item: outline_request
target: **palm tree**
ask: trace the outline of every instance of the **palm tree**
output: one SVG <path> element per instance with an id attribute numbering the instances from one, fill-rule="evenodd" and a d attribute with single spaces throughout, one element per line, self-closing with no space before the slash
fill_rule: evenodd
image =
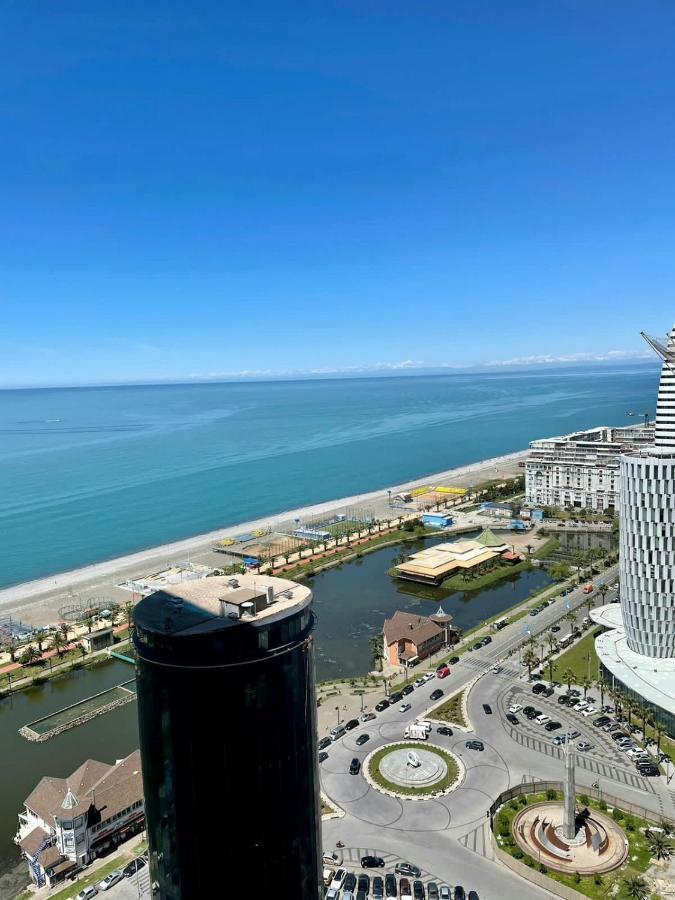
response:
<path id="1" fill-rule="evenodd" d="M 584 700 L 587 695 L 588 689 L 592 687 L 593 683 L 591 679 L 587 677 L 584 677 L 581 682 L 581 685 L 583 689 L 584 695 Z"/>
<path id="2" fill-rule="evenodd" d="M 548 641 L 549 647 L 549 653 L 552 654 L 557 642 L 556 636 L 553 631 L 549 630 L 547 633 L 546 637 Z"/>
<path id="3" fill-rule="evenodd" d="M 553 674 L 556 669 L 555 663 L 550 657 L 548 661 L 549 680 L 552 685 L 553 682 Z"/>
<path id="4" fill-rule="evenodd" d="M 643 740 L 646 736 L 646 727 L 647 719 L 649 715 L 649 708 L 643 703 L 637 703 L 634 711 L 636 715 L 640 718 L 642 725 L 642 730 Z"/>
<path id="5" fill-rule="evenodd" d="M 530 557 L 533 549 L 533 545 L 529 544 L 525 545 L 525 547 L 528 555 L 528 557 Z"/>
<path id="6" fill-rule="evenodd" d="M 653 726 L 656 732 L 657 738 L 657 752 L 659 753 L 661 752 L 660 743 L 663 732 L 663 727 L 659 721 L 656 721 Z"/>
<path id="7" fill-rule="evenodd" d="M 627 896 L 634 900 L 647 900 L 650 894 L 646 880 L 642 876 L 634 875 L 623 879 L 623 885 Z"/>
<path id="8" fill-rule="evenodd" d="M 61 657 L 63 653 L 65 644 L 66 642 L 61 632 L 57 631 L 52 635 L 51 645 L 51 649 L 55 650 L 58 656 Z"/>
<path id="9" fill-rule="evenodd" d="M 573 611 L 569 611 L 565 616 L 565 620 L 569 622 L 571 631 L 574 631 L 577 621 L 577 614 Z"/>
<path id="10" fill-rule="evenodd" d="M 567 684 L 568 692 L 570 689 L 572 684 L 575 680 L 576 676 L 574 672 L 568 667 L 562 675 L 563 681 Z"/>
<path id="11" fill-rule="evenodd" d="M 609 588 L 607 584 L 603 582 L 599 585 L 598 590 L 601 596 L 604 605 L 605 597 L 608 592 Z"/>
<path id="12" fill-rule="evenodd" d="M 92 632 L 94 621 L 94 615 L 89 614 L 83 618 L 83 623 L 87 628 L 87 632 L 90 633 Z"/>
<path id="13" fill-rule="evenodd" d="M 32 665 L 38 661 L 41 657 L 40 653 L 34 645 L 30 644 L 23 652 L 20 658 L 21 664 L 25 667 Z"/>
<path id="14" fill-rule="evenodd" d="M 598 678 L 594 683 L 594 687 L 600 692 L 600 704 L 602 708 L 604 706 L 604 702 L 606 687 L 605 683 L 602 678 Z"/>
<path id="15" fill-rule="evenodd" d="M 649 848 L 653 858 L 657 860 L 664 860 L 669 858 L 672 853 L 673 848 L 671 843 L 666 835 L 659 831 L 650 831 L 648 835 Z"/>
<path id="16" fill-rule="evenodd" d="M 673 833 L 673 826 L 668 820 L 662 819 L 660 825 L 661 830 L 666 837 L 670 837 Z"/>
<path id="17" fill-rule="evenodd" d="M 638 704 L 634 700 L 630 698 L 626 698 L 623 704 L 626 711 L 627 717 L 627 723 L 630 728 L 631 723 L 631 719 L 632 715 L 636 713 L 637 708 Z"/>
<path id="18" fill-rule="evenodd" d="M 112 603 L 110 606 L 110 617 L 111 625 L 114 627 L 116 620 L 119 615 L 120 611 L 120 603 Z"/>
<path id="19" fill-rule="evenodd" d="M 12 638 L 6 646 L 6 650 L 10 655 L 10 661 L 15 662 L 16 651 L 17 651 L 19 646 L 17 642 Z"/>
<path id="20" fill-rule="evenodd" d="M 133 606 L 132 602 L 128 601 L 124 604 L 124 612 L 126 620 L 128 630 L 130 634 L 133 628 Z"/>
<path id="21" fill-rule="evenodd" d="M 577 583 L 580 584 L 582 580 L 582 576 L 581 569 L 583 565 L 584 559 L 584 554 L 578 551 L 573 554 L 573 558 L 577 569 Z"/>
<path id="22" fill-rule="evenodd" d="M 63 636 L 67 641 L 69 630 L 69 624 L 64 621 L 60 623 L 59 624 L 59 629 L 63 635 Z"/>
<path id="23" fill-rule="evenodd" d="M 531 680 L 531 673 L 533 666 L 537 664 L 538 661 L 535 653 L 531 649 L 527 649 L 523 656 L 523 660 L 527 666 L 528 672 L 528 680 Z"/>

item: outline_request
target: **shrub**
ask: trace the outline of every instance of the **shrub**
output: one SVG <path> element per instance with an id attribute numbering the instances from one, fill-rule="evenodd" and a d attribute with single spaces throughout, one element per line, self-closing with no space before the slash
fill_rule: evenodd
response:
<path id="1" fill-rule="evenodd" d="M 573 879 L 576 884 L 579 884 L 581 881 L 581 876 L 579 872 L 575 872 Z"/>
<path id="2" fill-rule="evenodd" d="M 612 817 L 616 822 L 620 821 L 624 818 L 624 814 L 623 811 L 617 808 L 614 808 L 612 812 Z"/>
<path id="3" fill-rule="evenodd" d="M 579 802 L 583 805 L 587 807 L 590 801 L 588 796 L 584 794 L 583 794 L 579 796 Z"/>
<path id="4" fill-rule="evenodd" d="M 601 811 L 606 811 L 607 809 L 607 804 L 605 800 L 601 800 L 597 803 Z"/>
<path id="5" fill-rule="evenodd" d="M 598 886 L 602 885 L 603 883 L 603 879 L 601 875 L 597 874 L 594 877 L 594 884 Z"/>
<path id="6" fill-rule="evenodd" d="M 543 874 L 547 874 L 548 870 L 545 864 L 541 863 L 540 863 L 538 867 L 538 871 Z"/>
<path id="7" fill-rule="evenodd" d="M 519 807 L 519 805 L 517 801 L 516 800 L 512 800 L 509 805 L 512 810 L 517 811 Z"/>
<path id="8" fill-rule="evenodd" d="M 512 852 L 513 857 L 519 860 L 523 860 L 524 854 L 521 848 L 517 846 L 516 846 Z"/>
<path id="9" fill-rule="evenodd" d="M 525 854 L 524 853 L 522 861 L 529 867 L 534 867 L 535 863 L 535 861 L 529 855 Z"/>
<path id="10" fill-rule="evenodd" d="M 546 799 L 550 801 L 555 800 L 557 799 L 558 793 L 555 789 L 548 789 L 546 792 Z"/>
<path id="11" fill-rule="evenodd" d="M 519 800 L 520 805 L 523 806 L 527 806 L 528 802 L 528 800 L 527 796 L 523 794 L 524 795 L 520 795 Z"/>

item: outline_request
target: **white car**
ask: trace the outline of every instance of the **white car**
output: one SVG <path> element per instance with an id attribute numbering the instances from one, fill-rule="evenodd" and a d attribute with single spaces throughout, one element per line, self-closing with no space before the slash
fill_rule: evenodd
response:
<path id="1" fill-rule="evenodd" d="M 584 752 L 592 749 L 592 745 L 586 741 L 579 741 L 576 746 L 578 751 Z"/>
<path id="2" fill-rule="evenodd" d="M 417 679 L 416 679 L 414 683 L 416 687 L 420 687 L 424 685 L 426 683 L 426 679 L 425 677 L 421 677 Z"/>
<path id="3" fill-rule="evenodd" d="M 586 709 L 583 712 L 584 717 L 588 717 L 596 714 L 598 711 L 595 707 L 591 706 Z"/>
<path id="4" fill-rule="evenodd" d="M 328 891 L 325 897 L 325 900 L 338 900 L 339 896 L 339 889 L 335 889 L 331 887 Z"/>
<path id="5" fill-rule="evenodd" d="M 342 868 L 338 868 L 335 873 L 331 882 L 330 888 L 338 891 L 342 885 L 343 882 L 346 877 L 346 870 Z"/>
<path id="6" fill-rule="evenodd" d="M 98 892 L 96 888 L 92 886 L 83 889 L 76 895 L 75 900 L 88 900 L 98 894 Z"/>
<path id="7" fill-rule="evenodd" d="M 106 891 L 124 878 L 123 874 L 121 870 L 115 870 L 109 873 L 102 881 L 98 883 L 97 887 L 99 891 Z"/>
<path id="8" fill-rule="evenodd" d="M 543 725 L 550 721 L 550 716 L 543 714 L 541 714 L 535 718 L 535 722 L 540 725 Z"/>
<path id="9" fill-rule="evenodd" d="M 586 707 L 587 705 L 585 701 L 581 701 L 578 703 L 573 707 L 572 708 L 576 711 L 583 711 Z"/>
<path id="10" fill-rule="evenodd" d="M 516 703 L 509 707 L 509 712 L 513 714 L 517 713 L 523 708 L 521 704 Z"/>
<path id="11" fill-rule="evenodd" d="M 495 665 L 492 670 L 493 674 L 499 674 L 503 671 L 503 667 L 500 665 Z"/>
<path id="12" fill-rule="evenodd" d="M 443 883 L 439 888 L 439 900 L 451 900 L 451 894 L 449 886 Z"/>
<path id="13" fill-rule="evenodd" d="M 399 710 L 401 713 L 405 713 L 411 709 L 411 704 L 409 703 L 404 703 L 400 706 Z"/>
<path id="14" fill-rule="evenodd" d="M 427 672 L 423 677 L 425 682 L 427 682 L 434 679 L 436 676 L 435 677 L 435 672 Z"/>

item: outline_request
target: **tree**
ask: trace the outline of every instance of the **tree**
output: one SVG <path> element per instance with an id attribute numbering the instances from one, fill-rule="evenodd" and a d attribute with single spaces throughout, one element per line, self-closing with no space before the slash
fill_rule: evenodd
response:
<path id="1" fill-rule="evenodd" d="M 528 670 L 528 680 L 531 680 L 531 672 L 533 667 L 537 664 L 538 660 L 535 653 L 531 649 L 527 649 L 523 657 L 523 660 Z"/>
<path id="2" fill-rule="evenodd" d="M 655 721 L 653 726 L 656 732 L 657 738 L 657 752 L 660 753 L 661 751 L 660 743 L 663 732 L 663 727 L 659 721 Z"/>
<path id="3" fill-rule="evenodd" d="M 637 703 L 634 711 L 636 715 L 640 718 L 642 726 L 642 732 L 643 738 L 646 737 L 646 729 L 647 719 L 649 715 L 649 709 L 646 704 L 642 703 Z"/>
<path id="4" fill-rule="evenodd" d="M 10 655 L 10 661 L 15 662 L 16 653 L 19 647 L 18 643 L 12 638 L 6 646 L 6 650 Z"/>
<path id="5" fill-rule="evenodd" d="M 66 640 L 68 638 L 69 630 L 69 624 L 64 621 L 59 623 L 59 629 L 63 635 L 63 636 Z"/>
<path id="6" fill-rule="evenodd" d="M 19 662 L 23 665 L 21 666 L 29 666 L 34 664 L 41 658 L 41 654 L 34 645 L 30 644 L 26 648 L 21 655 Z"/>
<path id="7" fill-rule="evenodd" d="M 667 836 L 662 831 L 650 831 L 648 835 L 649 848 L 653 858 L 660 860 L 668 859 L 672 853 L 673 847 Z"/>
<path id="8" fill-rule="evenodd" d="M 552 685 L 553 681 L 553 675 L 556 669 L 556 665 L 552 658 L 549 658 L 548 662 L 549 680 Z"/>
<path id="9" fill-rule="evenodd" d="M 563 563 L 555 563 L 549 567 L 549 573 L 552 578 L 557 581 L 565 580 L 570 577 L 571 572 L 569 564 Z"/>
<path id="10" fill-rule="evenodd" d="M 51 649 L 55 650 L 58 656 L 61 657 L 63 653 L 66 642 L 61 632 L 57 630 L 52 636 L 51 645 Z"/>
<path id="11" fill-rule="evenodd" d="M 132 602 L 128 601 L 124 605 L 124 612 L 128 630 L 130 634 L 133 629 L 133 606 Z"/>
<path id="12" fill-rule="evenodd" d="M 525 545 L 525 547 L 528 555 L 528 557 L 530 557 L 533 549 L 533 545 L 529 544 Z"/>
<path id="13" fill-rule="evenodd" d="M 113 628 L 120 613 L 121 608 L 119 603 L 112 603 L 110 606 L 110 618 L 111 624 Z"/>
<path id="14" fill-rule="evenodd" d="M 633 900 L 647 900 L 650 894 L 646 880 L 642 876 L 634 875 L 623 879 L 623 884 L 626 894 Z"/>
<path id="15" fill-rule="evenodd" d="M 572 684 L 575 680 L 576 676 L 574 672 L 568 667 L 562 675 L 563 681 L 567 684 L 568 692 L 570 689 Z"/>
<path id="16" fill-rule="evenodd" d="M 87 628 L 87 633 L 91 633 L 94 623 L 94 615 L 89 614 L 83 618 L 83 623 Z"/>
<path id="17" fill-rule="evenodd" d="M 608 585 L 605 583 L 601 583 L 598 588 L 598 590 L 601 596 L 604 605 L 606 595 L 609 589 Z"/>
<path id="18" fill-rule="evenodd" d="M 588 690 L 592 687 L 593 683 L 591 679 L 587 677 L 584 677 L 581 682 L 581 685 L 583 689 L 584 695 L 584 699 L 586 698 Z"/>
<path id="19" fill-rule="evenodd" d="M 551 629 L 547 633 L 546 638 L 548 642 L 549 646 L 549 653 L 552 654 L 555 647 L 557 643 L 556 635 Z"/>
<path id="20" fill-rule="evenodd" d="M 594 683 L 594 687 L 600 692 L 600 704 L 602 708 L 605 704 L 604 703 L 606 687 L 605 683 L 602 678 L 598 678 Z"/>
<path id="21" fill-rule="evenodd" d="M 571 631 L 575 630 L 577 622 L 577 614 L 573 611 L 569 611 L 565 616 L 565 620 L 569 622 Z"/>

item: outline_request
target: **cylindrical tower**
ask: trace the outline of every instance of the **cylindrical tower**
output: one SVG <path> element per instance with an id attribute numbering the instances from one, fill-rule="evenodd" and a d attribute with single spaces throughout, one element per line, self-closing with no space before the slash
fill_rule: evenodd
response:
<path id="1" fill-rule="evenodd" d="M 628 647 L 635 652 L 650 657 L 675 657 L 675 327 L 670 332 L 666 345 L 643 335 L 663 360 L 658 396 L 655 427 L 655 446 L 622 455 L 620 466 L 620 500 L 621 518 L 620 541 L 620 584 L 621 606 Z"/>
<path id="2" fill-rule="evenodd" d="M 162 900 L 191 900 L 228 894 L 227 881 L 245 875 L 255 896 L 319 898 L 320 824 L 316 746 L 312 595 L 307 587 L 276 578 L 247 576 L 213 577 L 176 586 L 143 599 L 135 609 L 135 642 L 138 658 L 138 707 L 151 877 Z"/>

